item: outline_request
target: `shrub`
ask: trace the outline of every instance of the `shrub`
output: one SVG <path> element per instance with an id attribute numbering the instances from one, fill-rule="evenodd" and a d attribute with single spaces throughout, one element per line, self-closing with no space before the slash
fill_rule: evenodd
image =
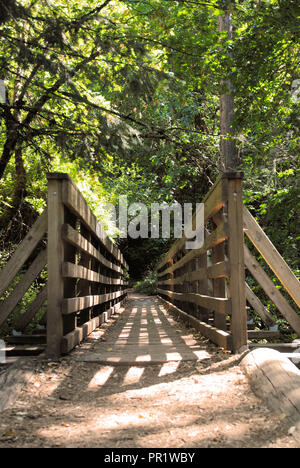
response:
<path id="1" fill-rule="evenodd" d="M 158 272 L 149 270 L 143 279 L 134 284 L 134 288 L 136 292 L 143 293 L 149 295 L 154 295 L 156 294 L 157 286 L 157 273 Z"/>

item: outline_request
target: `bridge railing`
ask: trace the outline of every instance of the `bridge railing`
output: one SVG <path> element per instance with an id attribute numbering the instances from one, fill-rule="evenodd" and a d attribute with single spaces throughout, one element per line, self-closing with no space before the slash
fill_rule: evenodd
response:
<path id="1" fill-rule="evenodd" d="M 158 266 L 158 294 L 169 304 L 170 308 L 176 309 L 193 327 L 198 329 L 202 334 L 221 347 L 237 352 L 247 344 L 247 321 L 245 291 L 244 253 L 242 188 L 242 172 L 226 173 L 219 177 L 203 201 L 205 230 L 204 243 L 201 248 L 188 250 L 185 248 L 186 238 L 178 239 Z"/>
<path id="2" fill-rule="evenodd" d="M 46 209 L 43 214 L 37 219 L 31 228 L 28 233 L 5 266 L 0 272 L 0 328 L 8 319 L 11 327 L 19 332 L 23 332 L 39 311 L 47 299 L 47 285 L 40 287 L 37 295 L 28 308 L 22 315 L 18 314 L 14 317 L 14 312 L 24 296 L 33 283 L 39 278 L 41 273 L 46 266 L 47 260 L 47 256 L 46 247 L 47 243 L 46 238 L 48 217 Z"/>
<path id="3" fill-rule="evenodd" d="M 300 317 L 299 313 L 300 303 L 300 282 L 258 223 L 244 205 L 243 210 L 244 231 L 248 239 L 249 248 L 245 243 L 244 250 L 245 264 L 247 271 L 255 282 L 260 285 L 265 294 L 273 303 L 279 316 L 280 315 L 286 320 L 293 331 L 299 338 L 300 334 Z M 246 282 L 246 297 L 247 301 L 266 326 L 274 328 L 275 323 L 273 317 Z M 271 276 L 271 270 L 284 288 L 282 290 L 286 292 L 285 296 L 282 294 Z M 269 267 L 269 273 L 261 264 L 262 258 Z M 272 337 L 270 332 L 265 331 L 264 335 L 260 332 L 261 337 L 267 338 L 268 333 Z M 256 258 L 258 253 L 260 258 Z"/>
<path id="4" fill-rule="evenodd" d="M 112 313 L 112 308 L 119 307 L 126 295 L 126 283 L 123 278 L 127 265 L 120 250 L 106 234 L 103 228 L 94 215 L 77 187 L 67 174 L 59 173 L 48 174 L 48 299 L 47 322 L 47 352 L 49 356 L 56 356 L 68 352 L 78 344 Z"/>

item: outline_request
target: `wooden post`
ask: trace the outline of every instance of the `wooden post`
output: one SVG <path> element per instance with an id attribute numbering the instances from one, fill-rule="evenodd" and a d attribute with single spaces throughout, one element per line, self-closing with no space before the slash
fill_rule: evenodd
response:
<path id="1" fill-rule="evenodd" d="M 59 357 L 61 353 L 61 342 L 63 335 L 63 319 L 61 307 L 64 296 L 64 282 L 62 276 L 62 261 L 64 257 L 64 245 L 61 233 L 64 222 L 65 212 L 62 200 L 62 183 L 63 179 L 59 176 L 55 177 L 55 174 L 48 175 L 48 244 L 47 248 L 48 256 L 48 295 L 47 318 L 47 357 L 54 359 Z"/>
<path id="2" fill-rule="evenodd" d="M 245 287 L 244 247 L 243 222 L 242 191 L 242 173 L 236 172 L 223 175 L 223 183 L 227 183 L 228 195 L 228 252 L 230 267 L 229 289 L 231 301 L 231 325 L 233 352 L 239 352 L 243 346 L 247 346 L 247 315 L 246 310 Z"/>

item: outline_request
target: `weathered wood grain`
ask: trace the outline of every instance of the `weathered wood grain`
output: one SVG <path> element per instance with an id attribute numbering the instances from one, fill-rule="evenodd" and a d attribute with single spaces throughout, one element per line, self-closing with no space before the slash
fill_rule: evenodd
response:
<path id="1" fill-rule="evenodd" d="M 247 268 L 251 274 L 261 286 L 270 299 L 271 299 L 280 312 L 286 319 L 298 336 L 300 336 L 300 318 L 294 309 L 290 305 L 280 292 L 275 286 L 275 285 L 250 252 L 246 245 L 244 246 L 245 258 L 245 264 Z"/>
<path id="2" fill-rule="evenodd" d="M 43 237 L 47 229 L 47 210 L 45 210 L 43 214 L 38 218 L 20 245 L 15 252 L 12 257 L 6 265 L 0 272 L 0 298 L 4 293 L 10 284 L 17 274 L 34 250 Z"/>
<path id="3" fill-rule="evenodd" d="M 246 229 L 245 232 L 277 277 L 293 299 L 300 308 L 300 283 L 297 278 L 270 240 L 263 230 L 245 206 L 243 208 L 243 215 L 244 225 Z"/>
<path id="4" fill-rule="evenodd" d="M 0 326 L 1 326 L 22 298 L 32 283 L 36 278 L 45 266 L 47 261 L 47 254 L 46 250 L 42 250 L 38 255 L 31 265 L 27 271 L 21 278 L 19 282 L 16 286 L 12 292 L 5 301 L 1 303 L 0 310 Z"/>

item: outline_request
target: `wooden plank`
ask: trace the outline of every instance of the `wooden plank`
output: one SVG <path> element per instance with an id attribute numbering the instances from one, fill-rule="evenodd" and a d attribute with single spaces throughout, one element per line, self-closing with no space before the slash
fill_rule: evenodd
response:
<path id="1" fill-rule="evenodd" d="M 62 314 L 66 315 L 74 313 L 87 308 L 97 306 L 95 305 L 101 304 L 120 297 L 126 293 L 123 291 L 117 291 L 113 292 L 99 295 L 93 295 L 81 297 L 69 298 L 63 300 L 62 305 Z"/>
<path id="2" fill-rule="evenodd" d="M 70 352 L 74 347 L 78 345 L 89 335 L 97 328 L 111 317 L 113 308 L 111 308 L 101 314 L 100 316 L 93 318 L 80 327 L 78 327 L 73 331 L 63 337 L 61 343 L 61 353 L 66 354 Z"/>
<path id="3" fill-rule="evenodd" d="M 70 351 L 81 343 L 83 339 L 83 331 L 81 327 L 77 327 L 76 329 L 66 335 L 63 336 L 61 342 L 61 354 L 66 354 L 70 352 Z"/>
<path id="4" fill-rule="evenodd" d="M 233 351 L 240 352 L 241 348 L 247 345 L 247 316 L 246 309 L 245 286 L 244 259 L 243 242 L 244 244 L 243 233 L 242 198 L 242 194 L 241 179 L 238 178 L 228 179 L 228 225 L 229 231 L 228 250 L 228 254 L 230 265 L 229 292 L 231 300 L 232 311 L 231 312 L 231 328 L 233 344 Z"/>
<path id="5" fill-rule="evenodd" d="M 15 325 L 14 329 L 18 330 L 23 331 L 32 320 L 38 312 L 44 303 L 47 299 L 47 286 L 46 284 L 37 295 L 33 302 L 29 305 L 28 309 L 24 312 Z"/>
<path id="6" fill-rule="evenodd" d="M 30 335 L 12 336 L 6 337 L 6 343 L 11 344 L 28 344 L 33 345 L 42 344 L 46 344 L 46 335 L 37 334 L 34 334 Z"/>
<path id="7" fill-rule="evenodd" d="M 70 243 L 83 252 L 88 255 L 99 261 L 102 265 L 109 268 L 114 271 L 121 272 L 123 271 L 121 267 L 107 260 L 91 243 L 78 232 L 69 225 L 65 223 L 62 228 L 62 237 L 65 241 Z"/>
<path id="8" fill-rule="evenodd" d="M 50 359 L 57 359 L 60 355 L 61 340 L 63 336 L 63 319 L 61 311 L 61 304 L 64 297 L 64 285 L 61 273 L 61 265 L 64 258 L 64 242 L 62 241 L 61 234 L 62 227 L 65 221 L 65 213 L 62 201 L 62 180 L 48 177 L 48 214 L 49 218 L 48 227 L 48 296 L 47 319 L 47 354 Z"/>
<path id="9" fill-rule="evenodd" d="M 249 340 L 256 339 L 271 339 L 278 338 L 280 337 L 280 333 L 279 331 L 261 330 L 248 330 L 248 338 Z"/>
<path id="10" fill-rule="evenodd" d="M 265 260 L 274 273 L 288 292 L 298 306 L 300 308 L 300 283 L 297 278 L 279 253 L 263 230 L 245 206 L 244 205 L 243 212 L 244 225 L 246 229 L 246 234 Z"/>
<path id="11" fill-rule="evenodd" d="M 265 343 L 261 344 L 257 343 L 249 343 L 249 347 L 250 349 L 261 348 L 268 348 L 276 350 L 279 352 L 292 352 L 298 349 L 299 348 L 299 344 L 293 343 Z"/>
<path id="12" fill-rule="evenodd" d="M 245 258 L 245 263 L 247 268 L 252 275 L 261 286 L 265 292 L 288 322 L 299 337 L 300 335 L 300 318 L 296 312 L 282 295 L 254 257 L 252 255 L 246 245 L 244 246 Z"/>
<path id="13" fill-rule="evenodd" d="M 227 195 L 224 191 L 223 181 L 221 176 L 219 176 L 216 181 L 202 201 L 204 204 L 204 223 L 206 223 L 208 219 L 220 210 L 226 201 Z M 157 269 L 160 269 L 174 257 L 177 252 L 183 248 L 186 241 L 188 239 L 184 236 L 175 242 L 162 261 L 158 264 Z M 195 215 L 194 213 L 192 223 L 195 223 Z"/>
<path id="14" fill-rule="evenodd" d="M 103 227 L 92 212 L 87 203 L 78 189 L 74 183 L 69 180 L 63 180 L 62 195 L 62 199 L 64 204 L 81 219 L 92 232 L 98 238 L 108 251 L 111 254 L 121 263 L 125 266 L 127 265 L 121 252 L 117 247 L 107 235 Z"/>
<path id="15" fill-rule="evenodd" d="M 223 278 L 229 275 L 229 261 L 222 261 L 224 262 L 219 262 L 210 266 L 206 268 L 201 268 L 195 271 L 189 272 L 181 276 L 176 278 L 173 281 L 172 279 L 166 280 L 158 281 L 158 284 L 172 284 L 172 280 L 173 282 L 175 284 L 179 284 L 184 282 L 188 282 L 199 281 L 207 278 L 211 279 L 216 278 Z"/>
<path id="16" fill-rule="evenodd" d="M 0 297 L 2 296 L 9 286 L 12 281 L 34 250 L 43 237 L 47 230 L 47 210 L 45 210 L 43 214 L 38 218 L 20 245 L 15 252 L 12 257 L 6 265 L 0 272 Z"/>
<path id="17" fill-rule="evenodd" d="M 227 223 L 222 223 L 213 231 L 205 238 L 203 247 L 198 249 L 194 249 L 190 251 L 182 258 L 177 262 L 173 264 L 173 265 L 162 272 L 158 273 L 158 277 L 163 276 L 174 271 L 179 268 L 180 268 L 188 262 L 195 258 L 204 253 L 208 250 L 222 242 L 228 237 L 228 227 Z"/>
<path id="18" fill-rule="evenodd" d="M 159 297 L 162 302 L 166 305 L 168 312 L 173 312 L 177 314 L 190 326 L 194 328 L 198 331 L 204 336 L 211 340 L 215 344 L 228 350 L 232 350 L 232 339 L 231 334 L 223 330 L 220 330 L 186 313 L 171 303 Z"/>
<path id="19" fill-rule="evenodd" d="M 35 345 L 7 345 L 5 350 L 6 354 L 6 356 L 10 357 L 11 356 L 35 356 L 39 355 L 45 351 L 45 346 L 44 346 L 40 344 L 40 345 L 33 346 Z"/>
<path id="20" fill-rule="evenodd" d="M 251 289 L 249 285 L 245 282 L 246 295 L 246 299 L 253 308 L 257 314 L 261 317 L 265 325 L 269 327 L 274 325 L 275 323 L 271 315 L 264 306 L 260 300 Z"/>
<path id="21" fill-rule="evenodd" d="M 32 283 L 36 278 L 45 266 L 47 261 L 47 255 L 46 250 L 42 250 L 38 255 L 31 265 L 27 271 L 21 278 L 19 282 L 9 296 L 5 301 L 1 303 L 0 310 L 0 326 L 1 326 L 22 298 Z"/>
<path id="22" fill-rule="evenodd" d="M 101 283 L 111 285 L 123 285 L 123 279 L 107 277 L 85 267 L 80 265 L 76 265 L 72 263 L 68 262 L 64 262 L 62 266 L 62 276 L 70 278 L 78 278 L 83 279 L 87 281 Z"/>
<path id="23" fill-rule="evenodd" d="M 205 223 L 222 208 L 227 200 L 227 193 L 226 188 L 223 183 L 223 177 L 219 176 L 214 184 L 205 196 L 202 202 L 204 205 L 204 221 Z"/>
<path id="24" fill-rule="evenodd" d="M 176 293 L 172 291 L 157 289 L 158 293 L 165 295 L 175 300 L 183 302 L 190 302 L 201 306 L 211 310 L 215 310 L 220 313 L 224 314 L 229 315 L 231 311 L 231 300 L 227 298 L 217 298 L 209 296 L 193 293 Z"/>

